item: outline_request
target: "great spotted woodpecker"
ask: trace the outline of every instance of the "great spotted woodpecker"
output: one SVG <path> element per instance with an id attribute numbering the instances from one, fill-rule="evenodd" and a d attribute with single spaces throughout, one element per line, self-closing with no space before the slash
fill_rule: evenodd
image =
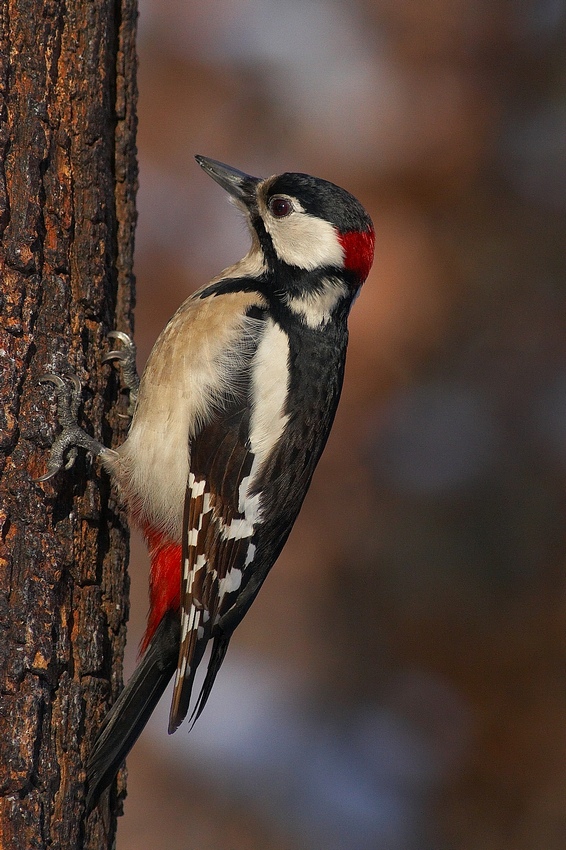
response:
<path id="1" fill-rule="evenodd" d="M 137 739 L 171 677 L 175 677 L 168 732 L 174 733 L 187 714 L 195 673 L 210 640 L 213 645 L 205 679 L 191 717 L 196 720 L 204 708 L 235 628 L 248 610 L 291 531 L 331 429 L 342 386 L 348 335 L 346 318 L 373 261 L 374 231 L 370 216 L 353 196 L 330 182 L 299 173 L 287 173 L 261 180 L 208 158 L 196 156 L 198 164 L 229 193 L 246 216 L 253 243 L 248 255 L 185 300 L 159 337 L 145 367 L 127 439 L 117 451 L 105 448 L 71 422 L 72 412 L 62 416 L 63 431 L 54 446 L 45 480 L 61 468 L 70 446 L 82 446 L 99 456 L 126 500 L 131 516 L 146 536 L 151 559 L 150 610 L 139 666 L 105 719 L 95 741 L 88 765 L 88 809 L 93 807 Z M 130 365 L 126 349 L 109 355 Z M 48 376 L 60 389 L 60 411 L 65 384 L 55 376 Z"/>

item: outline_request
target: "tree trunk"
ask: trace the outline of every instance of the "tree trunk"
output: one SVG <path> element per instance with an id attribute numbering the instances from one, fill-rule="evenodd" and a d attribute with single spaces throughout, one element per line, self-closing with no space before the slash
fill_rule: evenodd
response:
<path id="1" fill-rule="evenodd" d="M 110 813 L 97 811 L 84 823 L 84 765 L 94 733 L 121 684 L 128 583 L 126 572 L 128 537 L 123 513 L 111 494 L 107 476 L 81 452 L 74 468 L 41 485 L 34 480 L 44 472 L 48 451 L 56 429 L 53 389 L 37 382 L 44 371 L 75 372 L 84 384 L 81 423 L 106 444 L 121 442 L 128 399 L 120 393 L 115 368 L 101 363 L 109 329 L 131 330 L 133 299 L 132 265 L 136 178 L 135 133 L 135 0 L 0 0 L 0 393 L 0 630 L 0 847 L 4 850 L 103 848 L 114 846 L 117 801 L 113 794 Z"/>

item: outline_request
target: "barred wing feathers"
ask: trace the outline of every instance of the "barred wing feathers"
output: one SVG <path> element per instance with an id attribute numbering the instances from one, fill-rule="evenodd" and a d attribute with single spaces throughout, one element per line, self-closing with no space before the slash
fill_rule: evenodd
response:
<path id="1" fill-rule="evenodd" d="M 193 443 L 191 449 L 191 468 L 186 496 L 183 529 L 181 596 L 181 628 L 179 656 L 175 679 L 169 726 L 170 734 L 180 725 L 188 710 L 195 673 L 218 621 L 234 602 L 242 585 L 245 569 L 253 559 L 254 517 L 250 515 L 250 504 L 240 496 L 250 477 L 254 456 L 249 447 L 248 432 L 249 410 L 243 407 L 208 425 Z M 201 712 L 227 648 L 229 637 L 222 640 L 215 639 L 206 682 L 195 710 L 195 720 Z"/>

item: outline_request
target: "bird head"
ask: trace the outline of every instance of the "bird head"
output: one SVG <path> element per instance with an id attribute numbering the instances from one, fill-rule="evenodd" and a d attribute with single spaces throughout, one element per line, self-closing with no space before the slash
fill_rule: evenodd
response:
<path id="1" fill-rule="evenodd" d="M 223 187 L 245 212 L 253 235 L 257 237 L 267 266 L 275 270 L 281 264 L 305 272 L 323 270 L 330 275 L 340 271 L 353 286 L 359 287 L 367 277 L 373 261 L 375 237 L 372 220 L 359 201 L 347 191 L 328 181 L 305 174 L 289 172 L 265 178 L 257 178 L 214 160 L 196 155 L 197 162 L 219 185 Z"/>

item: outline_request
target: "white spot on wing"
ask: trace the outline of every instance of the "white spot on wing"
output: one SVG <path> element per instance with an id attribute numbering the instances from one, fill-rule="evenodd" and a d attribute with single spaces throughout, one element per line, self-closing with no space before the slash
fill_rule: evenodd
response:
<path id="1" fill-rule="evenodd" d="M 189 633 L 195 630 L 197 631 L 197 636 L 200 636 L 199 631 L 203 628 L 200 624 L 201 615 L 201 611 L 192 606 L 187 617 L 182 615 L 186 613 L 182 611 L 181 624 L 181 643 L 183 643 Z M 175 687 L 190 671 L 190 667 L 188 667 L 188 659 L 186 655 L 183 655 L 180 665 L 177 668 L 175 678 Z"/>
<path id="2" fill-rule="evenodd" d="M 184 679 L 187 671 L 187 657 L 183 656 L 180 666 L 177 671 L 176 681 Z"/>
<path id="3" fill-rule="evenodd" d="M 234 568 L 228 572 L 226 576 L 219 581 L 219 595 L 221 598 L 224 594 L 234 592 L 240 588 L 242 580 L 242 570 Z"/>
<path id="4" fill-rule="evenodd" d="M 250 476 L 248 475 L 242 479 L 238 489 L 238 509 L 240 513 L 244 513 L 246 497 L 247 497 L 247 493 L 250 482 Z"/>
<path id="5" fill-rule="evenodd" d="M 200 496 L 204 493 L 206 483 L 204 479 L 198 482 L 197 482 L 195 478 L 194 473 L 190 472 L 189 475 L 188 482 L 191 494 L 193 498 Z"/>
<path id="6" fill-rule="evenodd" d="M 223 539 L 227 540 L 232 539 L 242 539 L 249 537 L 253 534 L 253 524 L 246 519 L 233 519 L 229 525 L 221 524 L 221 532 Z"/>

